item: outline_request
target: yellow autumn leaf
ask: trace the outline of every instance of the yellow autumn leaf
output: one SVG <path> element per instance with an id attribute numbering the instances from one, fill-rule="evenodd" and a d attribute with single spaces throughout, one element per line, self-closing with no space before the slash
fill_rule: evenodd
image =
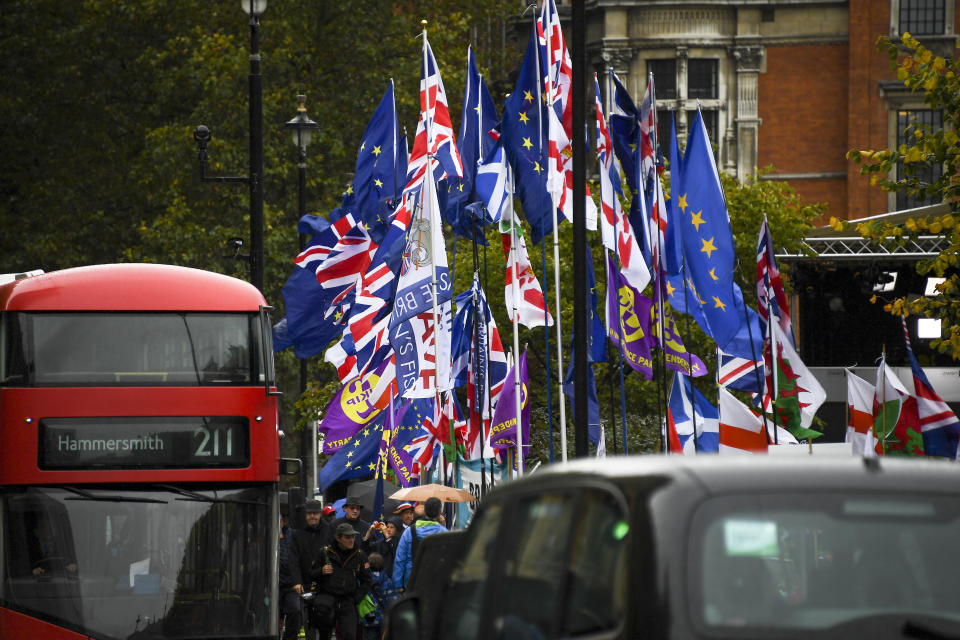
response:
<path id="1" fill-rule="evenodd" d="M 929 231 L 934 234 L 938 234 L 943 230 L 941 223 L 938 221 L 932 221 L 929 227 Z"/>

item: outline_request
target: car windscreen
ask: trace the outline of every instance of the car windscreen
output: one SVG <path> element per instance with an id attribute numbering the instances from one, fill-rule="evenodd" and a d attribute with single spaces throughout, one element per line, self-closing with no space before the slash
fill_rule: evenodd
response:
<path id="1" fill-rule="evenodd" d="M 951 631 L 953 638 L 960 630 L 960 553 L 956 553 L 956 541 L 960 536 L 960 504 L 954 499 L 936 495 L 852 493 L 837 492 L 828 495 L 772 494 L 712 498 L 698 510 L 690 527 L 688 580 L 689 610 L 695 626 L 717 634 L 743 637 L 769 629 L 801 631 L 805 636 L 831 636 L 839 630 L 852 630 L 861 638 L 872 623 L 899 630 L 907 625 Z"/>
<path id="2" fill-rule="evenodd" d="M 258 314 L 247 313 L 168 312 L 16 312 L 3 315 L 3 384 L 13 386 L 180 386 L 261 384 L 263 375 Z"/>

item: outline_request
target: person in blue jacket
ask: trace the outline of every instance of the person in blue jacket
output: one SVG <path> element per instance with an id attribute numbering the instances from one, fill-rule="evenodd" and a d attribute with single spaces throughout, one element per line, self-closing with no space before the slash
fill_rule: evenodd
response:
<path id="1" fill-rule="evenodd" d="M 417 549 L 422 538 L 447 531 L 446 527 L 441 523 L 441 515 L 442 503 L 437 497 L 431 497 L 424 504 L 424 517 L 416 521 L 403 532 L 397 547 L 393 570 L 393 585 L 395 590 L 399 591 L 405 589 L 410 576 Z"/>

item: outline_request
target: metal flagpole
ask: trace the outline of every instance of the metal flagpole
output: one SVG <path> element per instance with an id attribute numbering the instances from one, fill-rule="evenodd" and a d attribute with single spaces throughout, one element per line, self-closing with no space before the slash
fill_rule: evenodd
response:
<path id="1" fill-rule="evenodd" d="M 518 301 L 519 297 L 517 254 L 516 246 L 517 238 L 514 218 L 511 210 L 510 233 L 511 240 L 512 282 L 513 307 L 512 312 L 514 364 L 515 408 L 517 434 L 516 438 L 517 458 L 517 476 L 523 475 L 523 460 L 522 411 L 522 384 L 520 380 L 519 364 L 520 360 L 518 327 L 519 321 Z"/>
<path id="2" fill-rule="evenodd" d="M 558 382 L 561 441 L 561 461 L 567 462 L 567 448 L 565 398 L 563 387 L 563 359 L 560 284 L 560 273 L 558 219 L 557 211 L 558 203 L 556 196 L 550 192 L 553 227 L 553 247 L 556 315 L 555 322 L 557 341 Z M 550 67 L 546 74 L 546 101 L 547 109 L 553 109 L 552 94 L 552 56 L 549 25 L 544 25 L 543 29 L 547 54 L 547 62 Z M 542 117 L 540 123 L 541 158 L 543 156 L 543 146 Z M 537 61 L 537 78 L 542 77 L 539 70 L 539 55 Z"/>

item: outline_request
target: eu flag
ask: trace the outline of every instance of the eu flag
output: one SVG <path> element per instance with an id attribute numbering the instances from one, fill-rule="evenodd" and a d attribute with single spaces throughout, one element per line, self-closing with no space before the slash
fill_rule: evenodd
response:
<path id="1" fill-rule="evenodd" d="M 734 295 L 734 274 L 735 246 L 719 178 L 711 146 L 701 114 L 698 109 L 688 140 L 679 181 L 677 208 L 680 212 L 682 243 L 689 277 L 698 294 L 702 312 L 708 326 L 708 333 L 721 347 L 733 338 L 746 318 L 741 297 L 739 304 Z"/>
<path id="2" fill-rule="evenodd" d="M 541 98 L 539 75 L 537 38 L 535 27 L 531 27 L 530 39 L 514 91 L 505 102 L 501 126 L 504 146 L 514 171 L 516 193 L 520 198 L 524 214 L 532 230 L 532 241 L 534 245 L 553 230 L 553 218 L 552 201 L 546 186 L 547 177 L 546 128 L 545 106 Z"/>
<path id="3" fill-rule="evenodd" d="M 377 414 L 375 418 L 354 435 L 345 445 L 329 458 L 318 474 L 319 489 L 323 491 L 339 481 L 364 477 L 372 477 L 375 473 L 380 445 L 383 434 L 383 428 L 387 412 L 382 411 Z"/>

